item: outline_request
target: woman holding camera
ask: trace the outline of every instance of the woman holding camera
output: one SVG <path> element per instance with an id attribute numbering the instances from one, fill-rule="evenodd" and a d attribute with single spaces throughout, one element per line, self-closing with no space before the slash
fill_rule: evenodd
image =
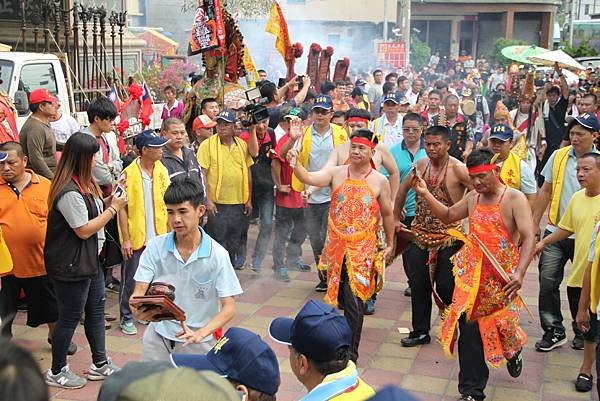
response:
<path id="1" fill-rule="evenodd" d="M 59 316 L 52 338 L 52 365 L 46 375 L 47 385 L 69 389 L 82 388 L 87 380 L 70 371 L 67 362 L 67 350 L 82 313 L 85 312 L 85 334 L 91 349 L 93 362 L 87 374 L 88 380 L 102 380 L 119 369 L 106 355 L 105 344 L 104 314 L 105 304 L 104 279 L 98 256 L 104 241 L 104 227 L 127 202 L 125 193 L 116 193 L 103 200 L 100 188 L 93 178 L 92 171 L 99 145 L 93 136 L 78 132 L 67 140 L 50 189 L 49 200 L 49 211 L 44 256 L 48 276 L 53 280 L 57 301 Z"/>

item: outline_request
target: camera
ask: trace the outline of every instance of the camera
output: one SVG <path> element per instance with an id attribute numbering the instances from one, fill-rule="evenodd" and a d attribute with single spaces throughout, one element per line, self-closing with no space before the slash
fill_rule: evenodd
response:
<path id="1" fill-rule="evenodd" d="M 240 121 L 243 127 L 247 128 L 258 123 L 260 121 L 270 118 L 267 108 L 264 106 L 270 101 L 266 98 L 261 98 L 260 90 L 257 88 L 251 88 L 245 92 L 246 97 L 250 104 L 245 107 L 243 112 L 240 117 Z"/>

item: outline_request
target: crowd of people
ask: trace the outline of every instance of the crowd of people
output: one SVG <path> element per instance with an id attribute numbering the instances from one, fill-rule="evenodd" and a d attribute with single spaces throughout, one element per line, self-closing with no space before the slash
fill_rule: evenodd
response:
<path id="1" fill-rule="evenodd" d="M 270 263 L 275 281 L 290 282 L 289 270 L 308 272 L 315 266 L 315 291 L 324 293 L 324 302 L 309 301 L 294 319 L 276 318 L 269 327 L 270 338 L 289 347 L 291 370 L 308 391 L 303 400 L 411 399 L 393 387 L 377 393 L 358 377 L 357 363 L 364 316 L 376 313 L 377 294 L 384 290 L 384 268 L 400 255 L 408 283 L 404 294 L 411 297 L 411 330 L 400 346 L 411 347 L 429 344 L 434 302 L 443 318 L 437 335 L 446 354 L 458 353 L 460 401 L 483 401 L 491 367 L 506 365 L 511 376 L 518 377 L 524 368 L 522 349 L 528 338 L 519 325 L 520 309 L 527 308 L 519 294 L 529 265 L 539 255 L 539 320 L 544 333 L 534 348 L 547 353 L 568 342 L 561 309 L 561 289 L 566 262 L 572 260 L 566 292 L 571 314 L 574 350 L 582 350 L 580 371 L 574 382 L 577 391 L 591 392 L 599 339 L 596 312 L 600 299 L 597 234 L 600 229 L 600 155 L 595 144 L 600 130 L 596 70 L 585 71 L 579 83 L 568 84 L 558 64 L 546 77 L 524 68 L 505 75 L 503 67 L 467 56 L 443 67 L 435 53 L 426 69 L 384 73 L 383 69 L 315 87 L 308 76 L 277 85 L 260 69 L 258 86 L 263 99 L 249 112 L 245 105 L 220 105 L 216 98 L 203 98 L 194 121 L 183 121 L 184 107 L 173 87 L 164 87 L 165 103 L 160 131 L 141 131 L 121 153 L 114 130 L 118 109 L 102 95 L 87 106 L 89 126 L 82 128 L 69 116 L 60 114 L 58 100 L 44 88 L 29 93 L 30 115 L 17 140 L 0 143 L 0 243 L 6 245 L 14 266 L 1 276 L 0 309 L 3 336 L 11 338 L 13 320 L 19 308 L 27 311 L 27 326 L 47 324 L 53 362 L 43 378 L 47 385 L 67 389 L 82 388 L 88 380 L 105 380 L 98 400 L 153 399 L 176 388 L 180 397 L 212 391 L 207 399 L 229 399 L 274 400 L 280 383 L 279 366 L 272 348 L 255 334 L 235 326 L 223 331 L 236 314 L 236 298 L 244 292 L 235 272 L 247 268 L 258 274 Z M 0 393 L 43 400 L 44 385 L 23 386 L 22 380 L 42 380 L 23 351 L 6 341 L 0 359 Z M 123 334 L 134 335 L 143 327 L 141 362 L 119 368 L 106 352 L 105 329 L 116 319 Z M 131 302 L 158 283 L 174 287 L 176 304 L 185 312 L 185 322 L 161 319 L 158 309 Z M 69 369 L 68 356 L 78 351 L 72 335 L 82 322 L 92 353 L 86 379 Z M 119 317 L 105 312 L 106 290 L 119 293 Z M 250 256 L 247 247 L 250 224 L 257 224 L 258 235 Z M 314 260 L 303 260 L 302 247 L 307 236 Z M 190 369 L 214 371 L 229 382 L 209 373 L 191 374 Z M 541 234 L 539 229 L 547 210 L 549 220 Z"/>

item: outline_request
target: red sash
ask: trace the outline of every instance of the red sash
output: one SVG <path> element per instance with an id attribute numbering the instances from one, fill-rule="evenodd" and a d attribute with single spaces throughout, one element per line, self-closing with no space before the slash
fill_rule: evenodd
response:
<path id="1" fill-rule="evenodd" d="M 527 117 L 517 128 L 517 130 L 522 133 L 525 132 L 526 132 L 527 128 L 528 128 L 530 119 L 528 118 Z M 537 113 L 533 113 L 531 117 L 531 122 L 535 122 L 535 121 L 537 117 Z"/>

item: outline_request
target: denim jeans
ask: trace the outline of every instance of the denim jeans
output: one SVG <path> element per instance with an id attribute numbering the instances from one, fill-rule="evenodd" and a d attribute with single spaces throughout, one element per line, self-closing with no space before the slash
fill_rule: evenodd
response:
<path id="1" fill-rule="evenodd" d="M 135 251 L 134 250 L 132 255 L 128 260 L 124 260 L 121 265 L 121 284 L 119 290 L 120 318 L 121 323 L 133 322 L 134 320 L 129 304 L 129 299 L 133 293 L 135 288 L 135 282 L 134 277 L 138 267 L 141 255 L 145 248 Z"/>
<path id="2" fill-rule="evenodd" d="M 98 265 L 98 274 L 95 278 L 71 282 L 53 280 L 58 309 L 58 320 L 52 335 L 52 370 L 56 375 L 67 363 L 67 351 L 83 312 L 85 312 L 84 331 L 92 352 L 92 360 L 96 365 L 106 361 L 104 316 L 105 310 L 105 288 L 102 270 Z"/>
<path id="3" fill-rule="evenodd" d="M 259 231 L 255 245 L 252 261 L 253 266 L 259 268 L 265 256 L 271 236 L 273 225 L 274 197 L 274 190 L 261 191 L 253 195 L 253 206 L 259 210 Z"/>
<path id="4" fill-rule="evenodd" d="M 574 250 L 574 239 L 566 239 L 545 247 L 541 255 L 538 267 L 540 288 L 539 293 L 539 313 L 542 327 L 545 332 L 552 332 L 556 334 L 565 334 L 565 329 L 563 322 L 563 317 L 561 312 L 560 289 L 559 288 L 564 276 L 564 269 L 565 265 L 568 260 L 573 260 Z M 551 233 L 545 229 L 544 238 Z"/>
<path id="5" fill-rule="evenodd" d="M 305 215 L 306 227 L 310 242 L 313 251 L 315 262 L 318 265 L 325 241 L 327 233 L 328 216 L 330 204 L 329 202 L 318 204 L 308 204 L 308 208 L 305 209 Z M 326 283 L 326 273 L 319 270 L 318 273 L 320 281 Z"/>
<path id="6" fill-rule="evenodd" d="M 273 244 L 273 260 L 275 268 L 280 268 L 286 266 L 290 266 L 300 259 L 302 252 L 301 246 L 306 236 L 306 230 L 304 220 L 304 209 L 300 208 L 289 208 L 278 206 L 276 207 L 275 230 L 275 236 Z"/>

